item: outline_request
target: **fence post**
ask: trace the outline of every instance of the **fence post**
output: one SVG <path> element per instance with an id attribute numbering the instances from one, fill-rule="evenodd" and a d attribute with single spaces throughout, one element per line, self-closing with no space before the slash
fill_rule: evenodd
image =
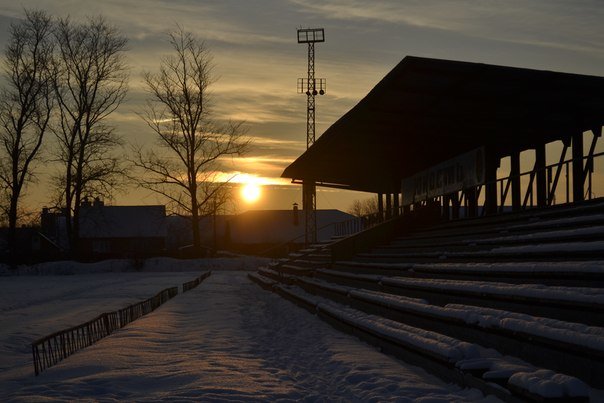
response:
<path id="1" fill-rule="evenodd" d="M 585 175 L 583 163 L 583 133 L 580 132 L 573 135 L 572 140 L 572 161 L 573 167 L 572 171 L 573 189 L 573 202 L 584 201 L 584 185 Z"/>
<path id="2" fill-rule="evenodd" d="M 40 370 L 39 365 L 39 355 L 38 350 L 36 345 L 32 344 L 32 353 L 34 364 L 34 366 L 35 376 L 39 375 Z"/>
<path id="3" fill-rule="evenodd" d="M 105 335 L 109 335 L 112 331 L 110 327 L 108 314 L 106 313 L 104 314 L 103 315 L 103 322 L 105 327 L 105 331 L 104 333 Z"/>

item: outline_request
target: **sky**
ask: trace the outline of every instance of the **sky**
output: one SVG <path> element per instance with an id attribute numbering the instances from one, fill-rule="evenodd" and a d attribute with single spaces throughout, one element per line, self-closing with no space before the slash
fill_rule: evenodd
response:
<path id="1" fill-rule="evenodd" d="M 436 0 L 230 0 L 214 1 L 192 0 L 0 0 L 0 47 L 5 48 L 8 24 L 23 16 L 23 8 L 40 8 L 57 17 L 70 16 L 75 19 L 102 15 L 129 39 L 127 57 L 130 68 L 130 87 L 127 100 L 111 117 L 111 122 L 127 143 L 153 145 L 153 135 L 138 115 L 147 97 L 142 79 L 143 71 L 157 72 L 161 56 L 170 52 L 165 33 L 179 25 L 206 41 L 213 54 L 217 79 L 212 89 L 216 113 L 219 118 L 245 121 L 253 146 L 245 158 L 233 161 L 227 173 L 239 173 L 237 181 L 245 182 L 252 178 L 265 185 L 260 198 L 254 203 L 238 202 L 238 212 L 254 209 L 289 209 L 295 201 L 301 205 L 301 188 L 279 177 L 285 168 L 305 151 L 306 145 L 306 96 L 296 93 L 297 78 L 306 77 L 307 47 L 296 42 L 296 28 L 324 28 L 326 41 L 316 45 L 316 77 L 327 78 L 327 95 L 317 98 L 317 137 L 358 102 L 405 56 L 410 55 L 604 76 L 604 3 L 600 0 L 508 0 L 504 1 Z M 364 193 L 318 188 L 317 207 L 347 210 L 353 200 L 372 196 Z M 130 188 L 115 194 L 112 204 L 164 204 L 160 196 Z M 26 203 L 35 209 L 49 204 L 46 183 L 51 172 L 41 170 L 39 183 L 29 188 Z"/>

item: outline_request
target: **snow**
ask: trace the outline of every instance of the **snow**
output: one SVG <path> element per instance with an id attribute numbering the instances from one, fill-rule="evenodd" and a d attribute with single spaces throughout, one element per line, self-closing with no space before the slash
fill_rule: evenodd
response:
<path id="1" fill-rule="evenodd" d="M 604 251 L 604 241 L 587 241 L 585 242 L 562 242 L 547 244 L 533 244 L 517 246 L 501 247 L 491 249 L 490 252 L 497 254 L 511 254 L 524 253 L 569 252 L 600 252 Z M 475 252 L 473 253 L 459 253 L 469 255 L 482 253 Z M 448 253 L 449 256 L 455 256 L 457 253 Z"/>
<path id="2" fill-rule="evenodd" d="M 375 302 L 388 307 L 394 307 L 407 306 L 407 304 L 414 306 L 418 305 L 423 306 L 429 304 L 426 300 L 418 298 L 414 298 L 378 292 L 369 290 L 359 289 L 354 289 L 349 292 L 350 296 Z"/>
<path id="3" fill-rule="evenodd" d="M 604 261 L 600 260 L 592 261 L 562 262 L 505 262 L 489 263 L 485 262 L 471 263 L 380 263 L 365 262 L 341 261 L 335 262 L 339 265 L 356 267 L 407 270 L 436 271 L 449 271 L 451 272 L 460 271 L 481 273 L 490 272 L 545 273 L 561 273 L 568 272 L 569 274 L 586 273 L 604 273 Z"/>
<path id="4" fill-rule="evenodd" d="M 368 314 L 333 302 L 320 297 L 313 296 L 293 286 L 281 288 L 300 299 L 304 300 L 343 322 L 378 335 L 382 337 L 416 350 L 427 352 L 439 359 L 454 363 L 456 367 L 462 370 L 479 369 L 485 370 L 483 378 L 487 380 L 499 380 L 506 381 L 517 374 L 514 385 L 543 397 L 585 396 L 596 395 L 587 385 L 575 378 L 545 370 L 539 369 L 515 357 L 503 356 L 495 350 L 482 347 L 478 345 L 462 341 L 448 336 L 414 327 L 378 316 Z M 535 379 L 536 373 L 541 375 L 540 382 Z"/>
<path id="5" fill-rule="evenodd" d="M 556 374 L 552 371 L 542 369 L 531 372 L 518 372 L 511 376 L 508 382 L 513 385 L 529 391 L 532 393 L 548 398 L 553 398 L 564 395 L 572 397 L 585 396 L 588 389 L 587 385 L 575 378 L 567 376 L 563 374 Z"/>
<path id="6" fill-rule="evenodd" d="M 509 230 L 516 230 L 521 229 L 521 230 L 538 228 L 539 227 L 553 227 L 562 225 L 575 224 L 591 224 L 594 222 L 601 222 L 604 218 L 604 214 L 594 214 L 590 215 L 584 215 L 572 217 L 557 219 L 548 219 L 538 220 L 534 222 L 530 223 L 520 224 L 506 227 Z"/>
<path id="7" fill-rule="evenodd" d="M 337 286 L 317 280 L 303 281 L 325 289 L 332 289 L 337 292 L 343 293 L 347 292 L 350 297 L 371 302 L 372 303 L 404 311 L 428 315 L 443 319 L 456 319 L 471 325 L 476 325 L 483 328 L 504 329 L 520 332 L 529 335 L 541 337 L 604 352 L 604 328 L 540 317 L 490 308 L 486 308 L 460 304 L 448 304 L 444 307 L 429 304 L 425 300 L 394 295 L 380 292 Z"/>
<path id="8" fill-rule="evenodd" d="M 0 282 L 0 309 L 3 325 L 0 329 L 0 401 L 57 400 L 127 400 L 131 401 L 184 400 L 286 400 L 473 401 L 484 399 L 478 391 L 446 384 L 422 370 L 385 355 L 355 338 L 337 331 L 314 316 L 251 282 L 246 271 L 221 270 L 218 262 L 189 261 L 185 263 L 165 261 L 166 267 L 177 271 L 159 272 L 160 262 L 146 264 L 147 272 L 122 272 L 123 266 L 108 262 L 94 270 L 72 266 L 74 275 L 19 275 L 3 277 Z M 76 353 L 37 377 L 33 377 L 30 344 L 35 338 L 91 318 L 103 311 L 115 309 L 152 295 L 161 289 L 191 280 L 201 271 L 200 267 L 213 269 L 213 274 L 195 289 L 179 295 L 156 310 L 95 344 Z M 20 269 L 20 273 L 66 271 L 42 266 L 35 270 Z M 222 261 L 225 269 L 232 269 L 241 263 Z"/>
<path id="9" fill-rule="evenodd" d="M 537 284 L 516 284 L 452 280 L 420 279 L 414 279 L 398 277 L 383 277 L 380 281 L 384 284 L 402 287 L 415 287 L 446 291 L 458 291 L 475 294 L 504 296 L 509 297 L 519 297 L 529 299 L 555 301 L 566 301 L 574 303 L 596 304 L 604 307 L 604 289 L 599 288 L 577 287 L 548 286 Z"/>
<path id="10" fill-rule="evenodd" d="M 579 237 L 598 236 L 602 237 L 604 234 L 604 226 L 592 226 L 594 227 L 581 228 L 543 232 L 538 232 L 520 235 L 513 235 L 483 239 L 476 239 L 469 241 L 465 243 L 487 244 L 505 242 L 538 241 L 567 238 Z"/>
<path id="11" fill-rule="evenodd" d="M 555 340 L 570 344 L 579 345 L 591 349 L 600 351 L 604 353 L 604 328 L 540 317 L 495 309 L 456 304 L 447 304 L 445 308 L 456 311 L 465 312 L 463 319 L 468 323 L 476 323 L 482 327 L 497 327 Z"/>
<path id="12" fill-rule="evenodd" d="M 319 280 L 308 278 L 298 278 L 297 281 L 301 283 L 304 283 L 308 285 L 320 288 L 323 288 L 332 292 L 344 295 L 347 295 L 353 288 L 348 287 L 325 282 Z"/>
<path id="13" fill-rule="evenodd" d="M 396 321 L 369 314 L 338 304 L 326 299 L 310 295 L 294 286 L 285 288 L 287 292 L 316 305 L 318 310 L 326 312 L 346 323 L 352 324 L 357 327 L 365 329 L 417 349 L 430 352 L 449 362 L 455 362 L 461 359 L 475 357 L 477 353 L 476 346 L 441 334 L 406 325 Z"/>
<path id="14" fill-rule="evenodd" d="M 382 252 L 358 253 L 358 257 L 370 258 L 381 257 L 385 258 L 410 257 L 420 257 L 445 259 L 448 257 L 475 257 L 486 256 L 494 254 L 498 255 L 539 254 L 555 252 L 557 253 L 566 252 L 604 252 L 604 241 L 588 241 L 578 242 L 558 242 L 543 244 L 530 244 L 515 246 L 496 247 L 488 250 L 478 251 L 463 251 L 459 252 L 443 251 L 415 252 Z"/>
<path id="15" fill-rule="evenodd" d="M 374 275 L 366 274 L 358 274 L 341 271 L 325 269 L 317 269 L 316 272 L 319 273 L 323 273 L 331 276 L 342 277 L 359 281 L 362 281 L 378 283 L 382 280 L 383 276 Z"/>
<path id="16" fill-rule="evenodd" d="M 438 271 L 463 271 L 481 273 L 490 272 L 543 273 L 567 273 L 571 274 L 592 273 L 604 273 L 604 261 L 580 261 L 576 262 L 511 262 L 489 263 L 447 263 L 425 264 L 400 264 L 402 269 L 407 269 L 427 271 L 433 270 Z M 380 264 L 374 264 L 375 266 L 380 267 Z M 396 267 L 396 264 L 391 264 L 392 267 Z"/>

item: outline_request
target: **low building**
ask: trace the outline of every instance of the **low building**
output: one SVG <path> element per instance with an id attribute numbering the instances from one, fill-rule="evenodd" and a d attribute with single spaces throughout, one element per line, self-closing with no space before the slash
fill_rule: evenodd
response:
<path id="1" fill-rule="evenodd" d="M 193 242 L 191 219 L 185 216 L 172 215 L 166 217 L 167 225 L 167 235 L 166 246 L 169 253 L 176 256 L 187 256 L 183 252 L 192 246 Z M 215 216 L 208 216 L 200 217 L 199 222 L 200 235 L 202 248 L 205 250 L 213 250 L 223 248 L 226 224 L 227 220 L 231 219 L 234 215 L 217 215 Z"/>
<path id="2" fill-rule="evenodd" d="M 94 258 L 151 256 L 165 253 L 167 230 L 165 210 L 165 206 L 161 205 L 135 206 L 107 206 L 98 199 L 93 202 L 84 201 L 80 209 L 80 229 L 79 250 L 81 255 Z"/>
<path id="3" fill-rule="evenodd" d="M 252 210 L 238 215 L 230 219 L 225 230 L 225 248 L 245 253 L 262 254 L 277 256 L 289 251 L 298 249 L 305 244 L 305 211 L 295 208 L 291 210 Z M 336 234 L 336 225 L 345 221 L 353 220 L 354 216 L 339 210 L 316 210 L 318 241 L 328 240 Z"/>
<path id="4" fill-rule="evenodd" d="M 4 227 L 0 229 L 0 262 L 8 262 L 11 258 L 20 263 L 32 263 L 40 261 L 57 259 L 62 256 L 62 248 L 42 233 L 38 227 L 20 227 L 16 228 L 15 250 L 11 251 L 9 248 L 8 235 L 9 229 Z"/>

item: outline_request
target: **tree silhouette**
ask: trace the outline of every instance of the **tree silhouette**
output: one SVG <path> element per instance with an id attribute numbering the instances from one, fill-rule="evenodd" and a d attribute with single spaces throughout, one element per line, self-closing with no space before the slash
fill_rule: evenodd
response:
<path id="1" fill-rule="evenodd" d="M 76 250 L 79 237 L 79 216 L 81 200 L 89 194 L 108 195 L 118 182 L 123 172 L 118 159 L 112 153 L 113 149 L 121 144 L 121 140 L 114 132 L 113 128 L 106 124 L 107 117 L 118 108 L 126 95 L 128 75 L 123 56 L 126 49 L 127 40 L 116 28 L 109 25 L 101 16 L 83 23 L 76 23 L 67 18 L 58 21 L 55 31 L 58 52 L 55 59 L 56 79 L 54 83 L 59 112 L 59 123 L 55 131 L 59 143 L 56 158 L 62 165 L 62 172 L 55 177 L 55 182 L 60 194 L 59 201 L 60 205 L 66 206 L 66 225 L 71 248 Z"/>
<path id="2" fill-rule="evenodd" d="M 150 95 L 145 111 L 141 115 L 156 136 L 158 148 L 145 151 L 141 148 L 135 150 L 134 164 L 145 172 L 139 177 L 140 185 L 165 197 L 173 211 L 190 217 L 195 252 L 199 253 L 201 244 L 199 220 L 205 213 L 213 211 L 217 201 L 221 202 L 227 182 L 219 182 L 216 176 L 222 159 L 231 156 L 240 156 L 248 150 L 249 140 L 245 138 L 242 123 L 229 122 L 221 125 L 213 117 L 208 87 L 212 84 L 212 58 L 204 42 L 180 28 L 168 34 L 173 53 L 162 59 L 158 74 L 145 73 L 145 81 Z"/>
<path id="3" fill-rule="evenodd" d="M 33 165 L 38 157 L 51 115 L 53 100 L 51 87 L 52 75 L 49 67 L 53 51 L 52 28 L 52 20 L 44 11 L 26 11 L 24 20 L 10 26 L 10 38 L 5 51 L 4 68 L 6 87 L 2 89 L 0 96 L 0 182 L 2 186 L 0 197 L 1 207 L 9 223 L 8 240 L 9 250 L 13 257 L 16 252 L 16 229 L 21 209 L 19 203 L 27 183 L 33 180 Z"/>

